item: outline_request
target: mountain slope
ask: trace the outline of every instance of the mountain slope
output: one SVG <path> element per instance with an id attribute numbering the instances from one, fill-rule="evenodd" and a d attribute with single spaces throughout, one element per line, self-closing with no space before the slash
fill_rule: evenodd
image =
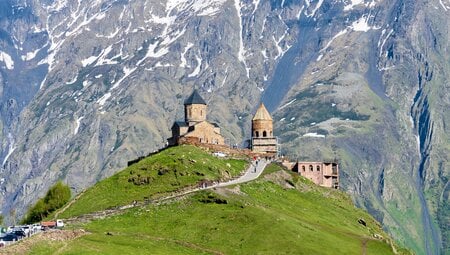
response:
<path id="1" fill-rule="evenodd" d="M 283 145 L 283 153 L 294 159 L 317 160 L 339 158 L 345 174 L 341 178 L 344 189 L 350 192 L 359 206 L 367 208 L 397 238 L 419 253 L 439 254 L 442 246 L 448 254 L 448 171 L 449 139 L 448 135 L 449 103 L 448 15 L 450 4 L 449 0 L 417 1 L 410 0 L 250 1 L 231 0 L 185 1 L 142 1 L 8 0 L 2 2 L 0 20 L 0 66 L 2 135 L 0 183 L 2 212 L 9 215 L 12 207 L 20 214 L 57 179 L 63 179 L 77 192 L 123 168 L 128 160 L 160 148 L 170 134 L 169 128 L 174 120 L 182 118 L 182 101 L 196 86 L 210 106 L 209 118 L 220 124 L 231 144 L 240 143 L 249 137 L 250 117 L 261 99 L 274 115 L 276 131 Z"/>

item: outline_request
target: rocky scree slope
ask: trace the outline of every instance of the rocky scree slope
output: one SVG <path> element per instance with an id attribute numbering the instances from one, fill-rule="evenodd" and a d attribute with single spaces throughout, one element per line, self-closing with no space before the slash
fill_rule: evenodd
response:
<path id="1" fill-rule="evenodd" d="M 8 0 L 2 2 L 0 22 L 1 133 L 0 205 L 4 215 L 15 209 L 19 215 L 57 179 L 63 179 L 77 192 L 125 166 L 127 161 L 161 147 L 168 136 L 171 123 L 183 116 L 182 101 L 196 86 L 210 105 L 209 118 L 220 124 L 231 143 L 239 143 L 249 137 L 251 114 L 261 99 L 273 113 L 284 154 L 306 160 L 339 159 L 343 170 L 342 187 L 351 193 L 359 205 L 368 209 L 398 239 L 419 253 L 438 254 L 441 250 L 448 254 L 448 160 L 449 56 L 448 19 L 450 4 L 448 0 L 419 1 L 405 0 L 388 1 L 376 0 L 261 1 L 219 0 L 197 1 L 142 1 Z"/>

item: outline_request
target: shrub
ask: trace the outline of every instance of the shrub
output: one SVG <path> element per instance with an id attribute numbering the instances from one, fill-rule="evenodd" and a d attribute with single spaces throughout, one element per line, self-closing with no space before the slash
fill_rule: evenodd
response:
<path id="1" fill-rule="evenodd" d="M 51 213 L 60 208 L 70 200 L 71 194 L 70 188 L 66 185 L 59 181 L 49 189 L 44 198 L 39 199 L 34 206 L 29 209 L 25 217 L 22 221 L 23 224 L 28 224 L 32 223 L 39 222 L 46 217 Z"/>

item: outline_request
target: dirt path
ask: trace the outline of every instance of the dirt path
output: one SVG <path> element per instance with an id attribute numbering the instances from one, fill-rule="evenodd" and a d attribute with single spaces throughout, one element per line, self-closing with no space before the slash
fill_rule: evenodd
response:
<path id="1" fill-rule="evenodd" d="M 56 220 L 61 213 L 62 213 L 74 203 L 84 194 L 85 190 L 84 190 L 81 192 L 73 199 L 68 203 L 60 210 L 59 210 L 55 213 L 54 217 Z"/>
<path id="2" fill-rule="evenodd" d="M 367 244 L 369 240 L 367 239 L 363 239 L 362 242 L 362 249 L 361 253 L 362 255 L 366 255 L 367 249 Z"/>
<path id="3" fill-rule="evenodd" d="M 81 223 L 85 223 L 90 221 L 94 219 L 102 219 L 113 215 L 117 215 L 122 213 L 126 210 L 135 207 L 140 206 L 144 206 L 150 204 L 159 204 L 165 201 L 185 196 L 189 194 L 197 192 L 201 190 L 207 190 L 217 188 L 225 187 L 238 184 L 248 182 L 257 179 L 261 175 L 265 168 L 270 162 L 263 159 L 262 158 L 259 162 L 253 161 L 242 176 L 234 180 L 224 182 L 215 184 L 204 188 L 196 188 L 164 197 L 155 200 L 149 201 L 142 201 L 140 202 L 136 201 L 130 204 L 126 205 L 117 208 L 91 213 L 63 220 L 69 224 Z M 61 213 L 71 205 L 67 205 L 57 214 L 55 214 L 55 217 Z M 82 194 L 80 194 L 77 198 Z M 76 199 L 72 200 L 75 201 Z"/>

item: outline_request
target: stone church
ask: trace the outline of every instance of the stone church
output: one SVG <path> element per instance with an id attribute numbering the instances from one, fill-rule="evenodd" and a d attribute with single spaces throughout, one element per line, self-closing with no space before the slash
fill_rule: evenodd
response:
<path id="1" fill-rule="evenodd" d="M 258 153 L 262 153 L 272 155 L 274 156 L 277 155 L 277 140 L 275 136 L 274 138 L 273 131 L 273 120 L 263 103 L 261 103 L 254 116 L 252 120 L 252 129 L 251 148 L 253 152 Z"/>
<path id="2" fill-rule="evenodd" d="M 168 139 L 168 145 L 175 145 L 186 142 L 193 143 L 205 143 L 223 145 L 225 140 L 221 133 L 220 127 L 216 123 L 211 123 L 206 120 L 207 108 L 207 104 L 197 91 L 195 89 L 192 94 L 185 100 L 184 104 L 185 120 L 183 121 L 176 121 L 171 128 L 172 132 L 172 137 Z"/>

